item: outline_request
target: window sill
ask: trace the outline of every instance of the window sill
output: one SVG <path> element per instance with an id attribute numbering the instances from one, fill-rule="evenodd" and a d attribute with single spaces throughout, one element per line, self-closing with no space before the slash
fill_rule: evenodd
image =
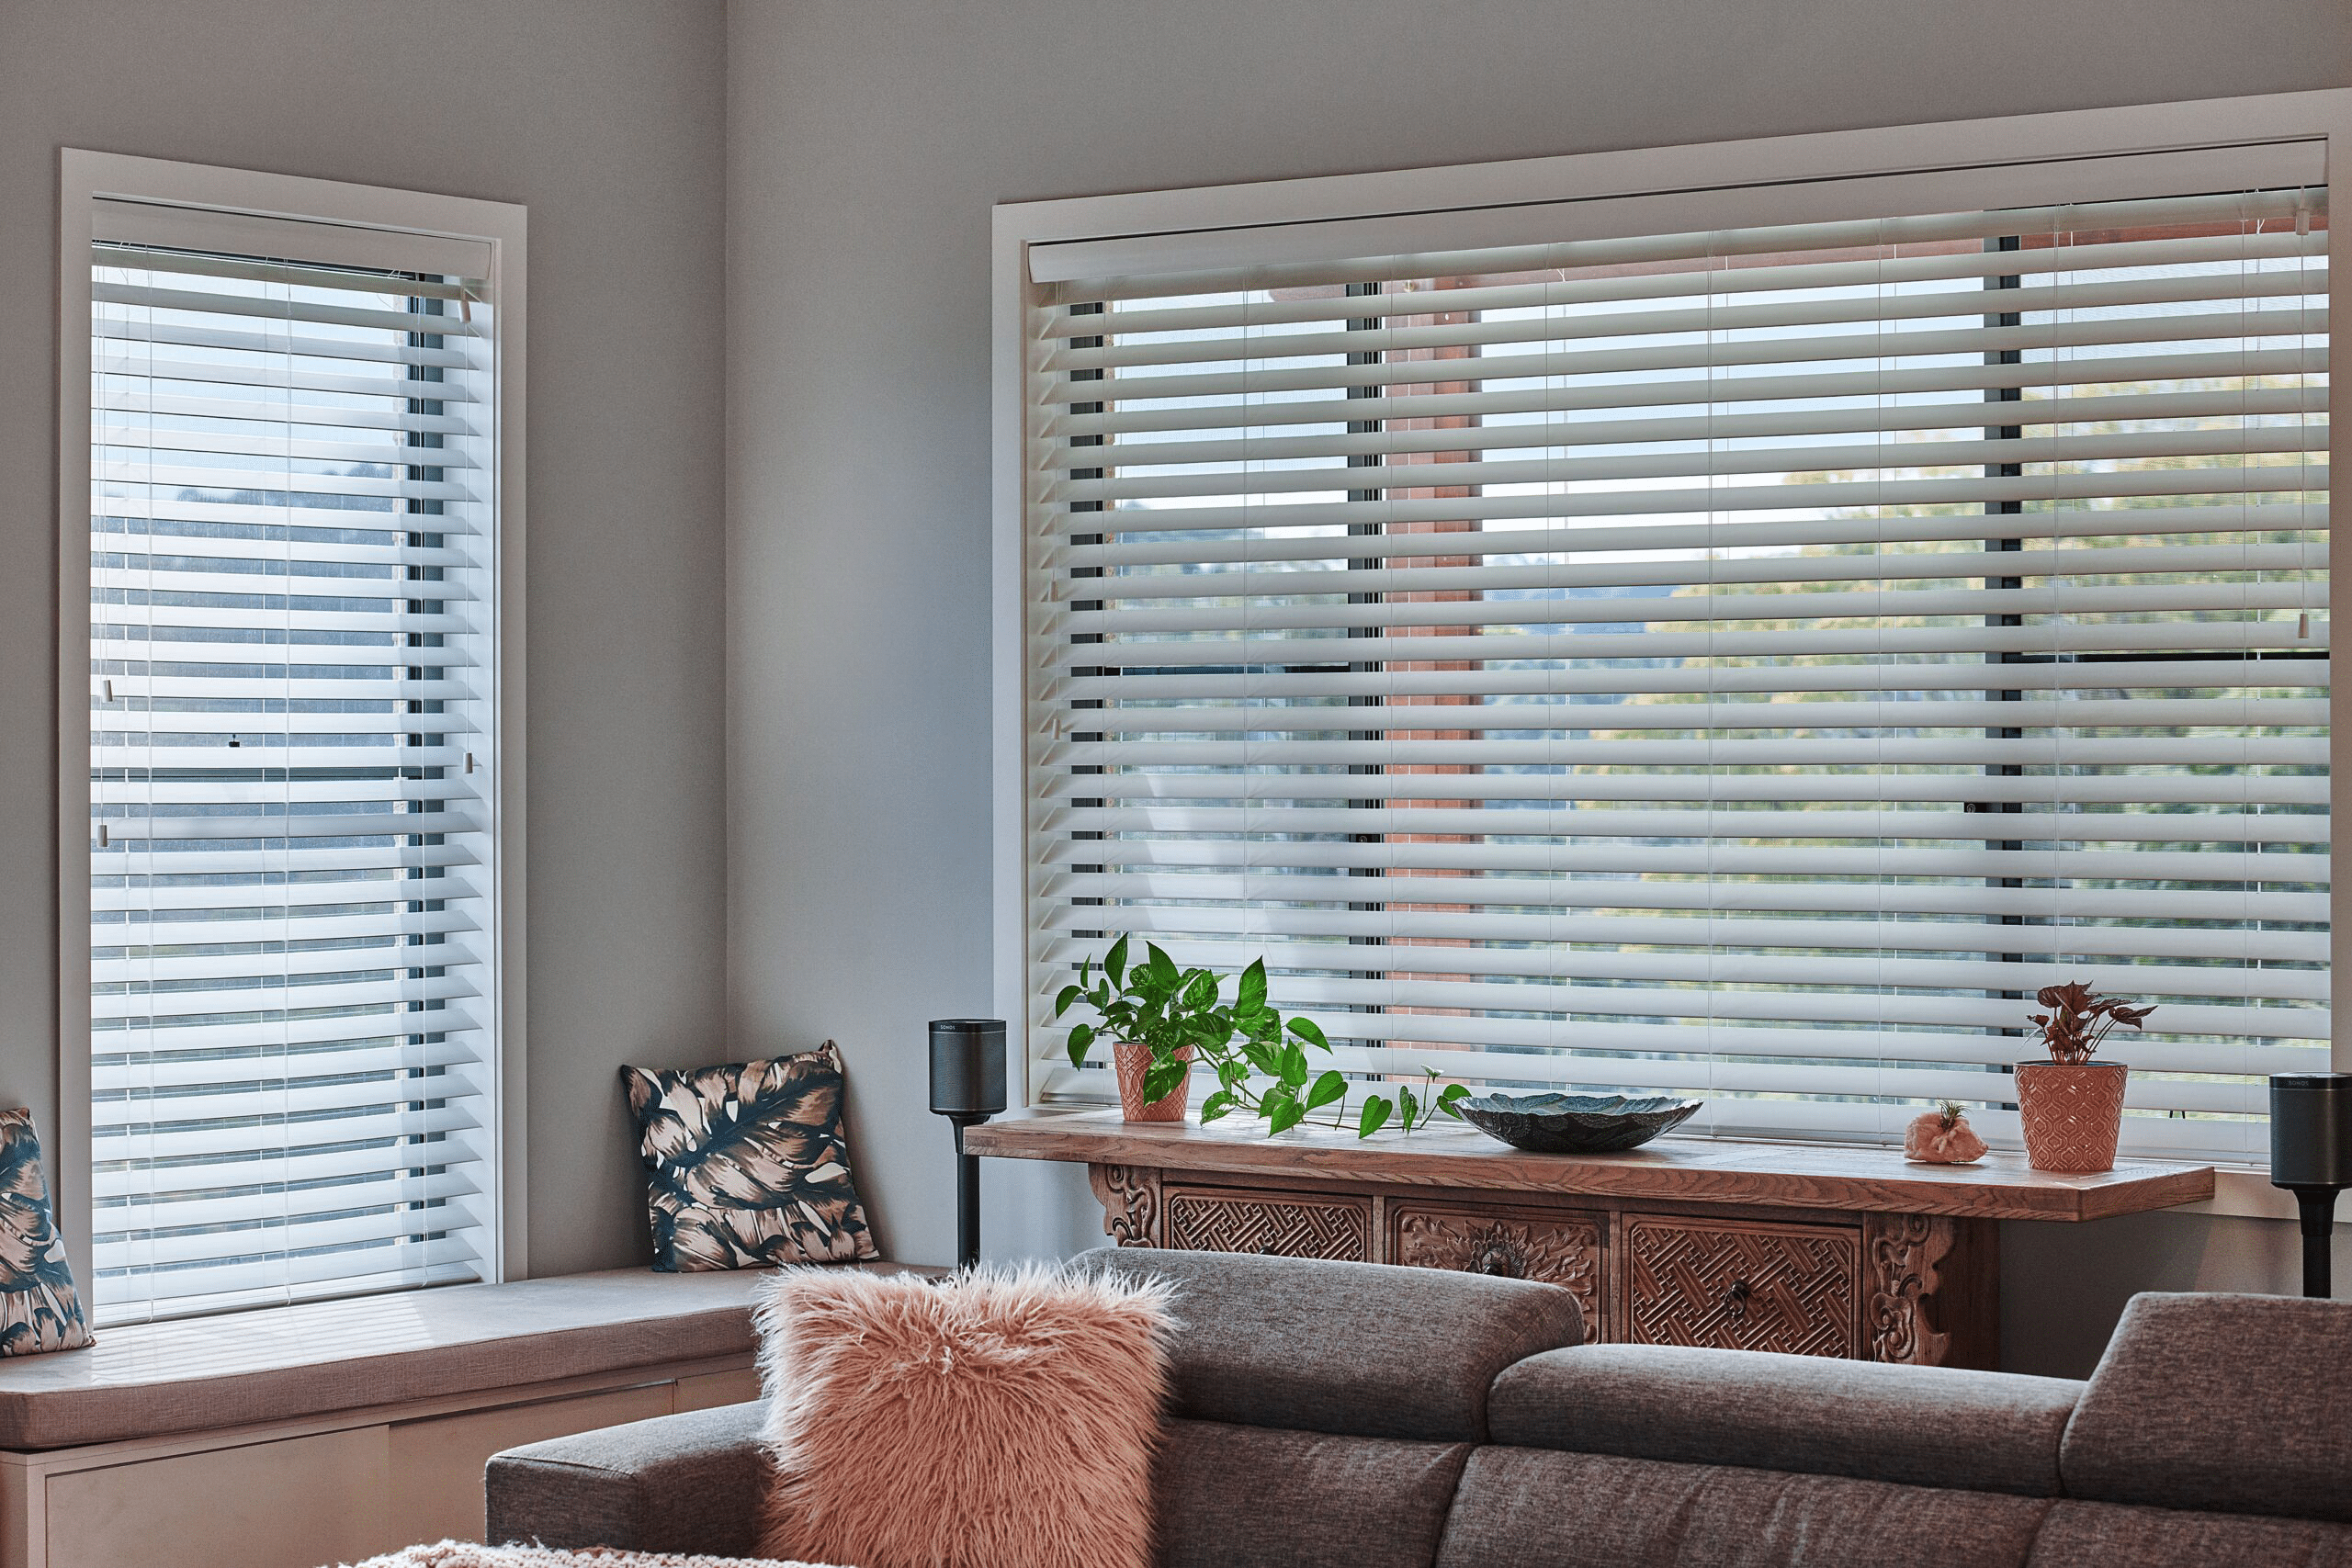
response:
<path id="1" fill-rule="evenodd" d="M 2210 1201 L 2180 1206 L 2178 1213 L 2293 1222 L 2299 1217 L 2293 1195 L 2270 1184 L 2267 1168 L 2216 1166 L 2215 1170 L 2215 1196 Z"/>

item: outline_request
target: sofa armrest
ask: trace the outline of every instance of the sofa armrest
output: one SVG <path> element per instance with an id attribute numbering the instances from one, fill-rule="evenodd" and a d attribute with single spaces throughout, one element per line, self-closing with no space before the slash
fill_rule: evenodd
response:
<path id="1" fill-rule="evenodd" d="M 754 1555 L 769 1471 L 756 1438 L 765 1406 L 752 1402 L 668 1416 L 529 1445 L 493 1455 L 486 1469 L 487 1540 L 492 1543 L 529 1542 L 565 1548 L 602 1546 L 657 1552 L 736 1557 Z"/>

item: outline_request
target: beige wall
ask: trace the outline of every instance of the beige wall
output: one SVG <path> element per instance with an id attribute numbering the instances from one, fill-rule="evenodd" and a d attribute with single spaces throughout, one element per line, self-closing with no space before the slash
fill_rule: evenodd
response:
<path id="1" fill-rule="evenodd" d="M 746 1043 L 785 1046 L 838 1035 L 849 1057 L 863 1176 L 887 1244 L 898 1257 L 937 1262 L 954 1248 L 947 1136 L 923 1104 L 923 1021 L 990 1009 L 988 724 L 989 208 L 995 202 L 2352 84 L 2352 24 L 2339 0 L 1002 0 L 960 7 L 922 0 L 732 0 L 729 13 L 729 742 L 730 1021 Z M 2084 1370 L 2130 1291 L 2154 1286 L 2278 1288 L 2292 1236 L 2260 1222 L 2167 1217 L 2075 1231 L 2008 1227 L 2008 1358 L 2036 1371 Z M 1060 1251 L 1099 1239 L 1092 1204 L 1069 1175 L 992 1164 L 988 1220 L 992 1250 Z"/>
<path id="2" fill-rule="evenodd" d="M 644 1255 L 643 1217 L 614 1074 L 618 1063 L 707 1060 L 721 1023 L 724 899 L 721 639 L 722 11 L 713 0 L 0 0 L 0 1099 L 55 1118 L 55 380 L 57 148 L 74 146 L 524 202 L 530 219 L 529 584 L 530 1260 L 536 1272 L 615 1266 Z"/>

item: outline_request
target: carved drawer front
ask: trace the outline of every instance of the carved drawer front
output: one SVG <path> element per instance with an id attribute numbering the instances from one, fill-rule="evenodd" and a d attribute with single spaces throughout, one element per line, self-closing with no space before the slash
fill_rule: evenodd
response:
<path id="1" fill-rule="evenodd" d="M 1844 1227 L 1630 1215 L 1623 1230 L 1624 1310 L 1621 1336 L 1631 1342 L 1763 1350 L 1846 1358 L 1859 1356 L 1860 1233 Z"/>
<path id="2" fill-rule="evenodd" d="M 1558 1284 L 1569 1290 L 1581 1308 L 1588 1341 L 1608 1338 L 1602 1291 L 1604 1245 L 1602 1221 L 1588 1215 L 1476 1211 L 1395 1202 L 1390 1261 L 1409 1266 L 1450 1269 Z"/>
<path id="3" fill-rule="evenodd" d="M 1371 1260 L 1371 1203 L 1367 1198 L 1170 1187 L 1164 1190 L 1165 1246 L 1176 1249 L 1243 1252 L 1351 1261 Z"/>

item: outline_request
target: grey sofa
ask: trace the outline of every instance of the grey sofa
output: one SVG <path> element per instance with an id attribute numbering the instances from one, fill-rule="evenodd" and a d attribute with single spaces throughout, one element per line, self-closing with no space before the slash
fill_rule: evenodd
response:
<path id="1" fill-rule="evenodd" d="M 1732 1568 L 1860 1564 L 2352 1568 L 2352 1305 L 2232 1295 L 2136 1297 L 2089 1382 L 1678 1348 L 1583 1344 L 1569 1295 L 1551 1286 L 1398 1268 L 1229 1255 L 1104 1249 L 1083 1267 L 1171 1279 L 1182 1320 L 1155 1495 L 1164 1562 L 1175 1568 Z M 487 1475 L 490 1540 L 747 1555 L 754 1544 L 761 1465 L 755 1404 L 667 1417 L 515 1450 L 492 1459 Z"/>

